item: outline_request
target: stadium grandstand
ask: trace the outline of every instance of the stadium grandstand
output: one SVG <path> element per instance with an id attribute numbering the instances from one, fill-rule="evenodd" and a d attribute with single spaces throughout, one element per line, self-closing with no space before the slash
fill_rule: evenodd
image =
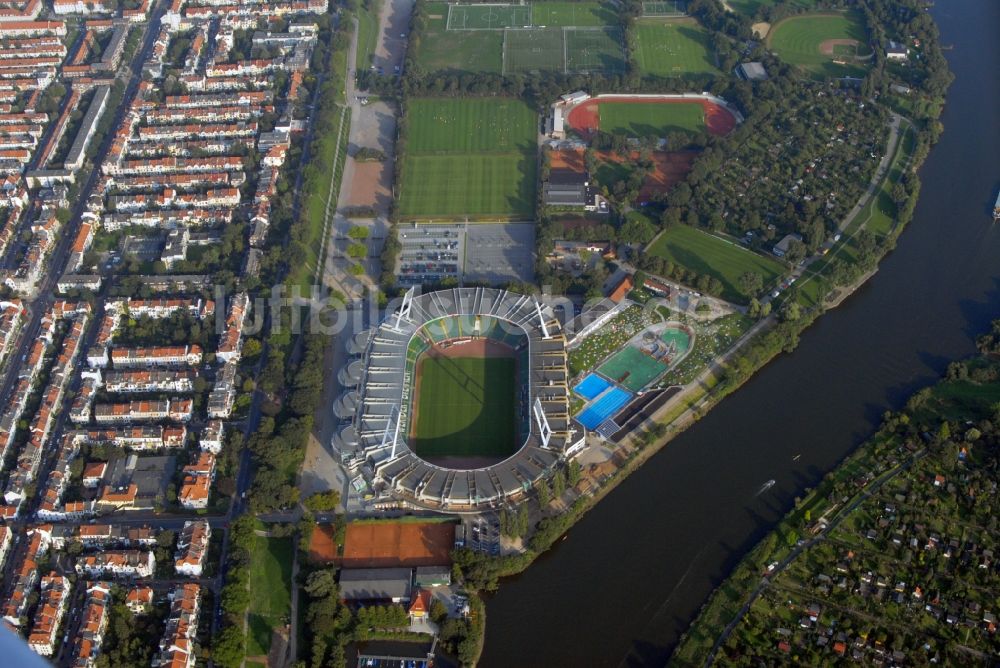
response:
<path id="1" fill-rule="evenodd" d="M 371 333 L 361 358 L 363 373 L 347 404 L 357 407 L 333 441 L 345 462 L 353 462 L 381 496 L 388 496 L 405 505 L 456 512 L 474 511 L 518 500 L 527 494 L 537 480 L 548 475 L 556 463 L 583 445 L 584 429 L 569 417 L 569 377 L 563 329 L 551 309 L 529 296 L 492 288 L 457 288 L 421 294 L 411 289 L 401 303 Z M 509 348 L 517 360 L 516 401 L 516 441 L 513 454 L 490 465 L 477 468 L 448 468 L 422 459 L 408 443 L 419 359 L 431 348 L 446 348 L 485 338 Z"/>

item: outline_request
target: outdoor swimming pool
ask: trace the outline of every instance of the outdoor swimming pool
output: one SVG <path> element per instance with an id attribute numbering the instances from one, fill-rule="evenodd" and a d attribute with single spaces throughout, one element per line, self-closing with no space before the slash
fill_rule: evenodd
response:
<path id="1" fill-rule="evenodd" d="M 581 424 L 589 430 L 593 430 L 614 414 L 627 403 L 629 402 L 633 395 L 629 392 L 618 387 L 612 387 L 594 401 L 583 411 L 576 418 Z"/>
<path id="2" fill-rule="evenodd" d="M 573 388 L 574 392 L 589 401 L 597 397 L 609 387 L 611 383 L 602 377 L 594 373 L 590 373 Z"/>

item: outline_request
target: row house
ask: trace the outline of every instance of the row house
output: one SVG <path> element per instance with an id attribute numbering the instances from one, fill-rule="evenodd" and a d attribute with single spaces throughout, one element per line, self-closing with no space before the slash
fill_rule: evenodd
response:
<path id="1" fill-rule="evenodd" d="M 31 20 L 36 18 L 43 8 L 41 0 L 27 0 L 22 3 L 14 1 L 10 2 L 4 2 L 0 8 L 0 24 L 5 24 L 10 22 Z"/>
<path id="2" fill-rule="evenodd" d="M 236 375 L 238 363 L 234 359 L 226 362 L 217 375 L 215 382 L 207 400 L 207 413 L 209 418 L 226 419 L 230 417 L 236 396 Z"/>
<path id="3" fill-rule="evenodd" d="M 223 362 L 238 361 L 241 355 L 242 339 L 242 330 L 249 311 L 250 301 L 248 294 L 244 292 L 236 295 L 233 299 L 226 319 L 226 329 L 220 337 L 216 353 L 216 358 Z"/>
<path id="4" fill-rule="evenodd" d="M 114 546 L 129 548 L 145 547 L 150 548 L 155 546 L 157 542 L 157 531 L 148 526 L 135 527 L 107 524 L 88 524 L 76 527 L 75 539 L 86 548 L 93 548 Z"/>
<path id="5" fill-rule="evenodd" d="M 116 192 L 156 191 L 165 188 L 171 188 L 181 191 L 186 191 L 211 186 L 239 185 L 233 177 L 234 173 L 223 171 L 219 172 L 206 172 L 194 174 L 171 174 L 143 176 L 119 177 L 110 182 Z"/>
<path id="6" fill-rule="evenodd" d="M 131 316 L 158 318 L 167 318 L 179 312 L 184 311 L 190 315 L 203 320 L 213 315 L 215 311 L 215 303 L 211 300 L 206 300 L 197 297 L 193 298 L 165 298 L 143 299 L 130 299 L 121 303 Z"/>
<path id="7" fill-rule="evenodd" d="M 181 506 L 187 509 L 204 509 L 208 507 L 211 486 L 215 473 L 215 457 L 211 452 L 202 451 L 194 462 L 184 467 L 182 471 L 184 475 L 181 488 L 178 493 L 178 500 Z"/>
<path id="8" fill-rule="evenodd" d="M 243 158 L 239 156 L 225 156 L 221 157 L 195 158 L 178 158 L 170 157 L 152 160 L 125 160 L 117 170 L 116 174 L 141 174 L 187 172 L 207 172 L 224 170 L 241 171 L 243 166 Z"/>
<path id="9" fill-rule="evenodd" d="M 205 94 L 171 95 L 165 97 L 164 107 L 178 109 L 188 109 L 206 107 L 226 107 L 270 104 L 273 99 L 273 92 L 269 90 L 255 91 L 242 90 L 236 92 L 220 94 Z"/>
<path id="10" fill-rule="evenodd" d="M 70 665 L 74 668 L 93 668 L 99 656 L 107 626 L 111 601 L 110 582 L 89 582 L 87 586 L 86 600 L 79 627 L 73 643 Z"/>
<path id="11" fill-rule="evenodd" d="M 21 300 L 16 298 L 8 301 L 0 301 L 0 360 L 6 359 L 15 339 L 20 332 L 21 325 L 23 318 L 24 308 Z"/>
<path id="12" fill-rule="evenodd" d="M 170 370 L 166 369 L 152 370 L 114 370 L 106 372 L 104 387 L 107 392 L 116 393 L 163 392 L 174 392 L 183 393 L 192 392 L 194 388 L 194 380 L 197 376 L 197 371 L 190 369 Z"/>
<path id="13" fill-rule="evenodd" d="M 232 222 L 233 214 L 232 209 L 198 209 L 163 210 L 159 211 L 152 210 L 132 213 L 114 213 L 103 215 L 102 222 L 105 231 L 117 231 L 131 226 L 150 227 L 158 227 L 164 229 L 170 229 L 181 225 L 193 227 L 227 225 Z"/>
<path id="14" fill-rule="evenodd" d="M 121 486 L 117 486 L 105 485 L 97 499 L 94 507 L 100 512 L 114 512 L 133 509 L 138 498 L 138 486 L 134 483 Z"/>
<path id="15" fill-rule="evenodd" d="M 79 14 L 83 15 L 100 14 L 108 14 L 112 12 L 112 9 L 102 4 L 101 0 L 52 0 L 53 4 L 53 12 L 58 15 Z"/>
<path id="16" fill-rule="evenodd" d="M 30 21 L 16 20 L 0 22 L 0 38 L 52 35 L 64 37 L 67 32 L 64 21 Z"/>
<path id="17" fill-rule="evenodd" d="M 201 363 L 203 356 L 203 351 L 198 344 L 193 345 L 125 348 L 112 348 L 111 353 L 111 360 L 115 368 L 129 368 L 163 366 L 176 366 L 183 365 L 194 366 Z"/>
<path id="18" fill-rule="evenodd" d="M 151 159 L 158 159 L 167 157 L 186 158 L 213 156 L 226 156 L 247 154 L 253 147 L 253 138 L 216 138 L 202 139 L 168 140 L 161 142 L 130 142 L 126 148 L 126 157 L 130 159 L 138 158 Z M 238 179 L 242 184 L 242 177 L 238 175 L 233 175 L 233 179 Z"/>
<path id="19" fill-rule="evenodd" d="M 179 398 L 171 400 L 136 401 L 98 404 L 94 408 L 94 421 L 100 424 L 123 423 L 134 421 L 151 421 L 168 419 L 183 422 L 189 421 L 193 412 L 193 403 L 192 399 Z"/>
<path id="20" fill-rule="evenodd" d="M 140 127 L 136 134 L 135 141 L 142 142 L 175 141 L 182 139 L 206 139 L 250 137 L 256 137 L 261 128 L 256 120 L 243 123 L 209 123 L 178 125 L 149 125 Z"/>
<path id="21" fill-rule="evenodd" d="M 107 550 L 97 553 L 84 555 L 78 558 L 75 568 L 78 575 L 86 575 L 90 577 L 99 577 L 104 576 L 134 578 L 144 578 L 151 577 L 155 569 L 155 556 L 152 550 L 147 551 L 129 549 L 125 550 Z"/>
<path id="22" fill-rule="evenodd" d="M 220 419 L 210 419 L 206 423 L 200 434 L 199 443 L 200 449 L 218 455 L 221 451 L 224 443 L 225 429 L 225 423 Z"/>
<path id="23" fill-rule="evenodd" d="M 19 627 L 23 624 L 30 602 L 29 598 L 39 580 L 38 561 L 48 553 L 51 542 L 51 527 L 43 525 L 29 528 L 26 533 L 27 543 L 24 553 L 9 579 L 11 583 L 11 588 L 3 607 L 3 620 L 12 627 Z"/>
<path id="24" fill-rule="evenodd" d="M 272 79 L 267 75 L 243 76 L 220 76 L 186 75 L 180 78 L 187 90 L 194 92 L 218 92 L 242 90 L 260 90 L 272 86 Z"/>
<path id="25" fill-rule="evenodd" d="M 197 122 L 216 123 L 227 121 L 250 121 L 274 110 L 269 107 L 229 106 L 231 107 L 187 109 L 172 109 L 160 108 L 147 112 L 145 116 L 146 123 L 150 125 L 176 124 Z"/>
<path id="26" fill-rule="evenodd" d="M 223 188 L 209 189 L 200 193 L 181 193 L 171 188 L 166 188 L 160 194 L 138 195 L 123 195 L 109 197 L 109 204 L 115 211 L 124 212 L 144 211 L 150 209 L 175 208 L 200 208 L 224 206 L 237 206 L 240 202 L 240 191 L 236 188 Z"/>
<path id="27" fill-rule="evenodd" d="M 66 611 L 70 590 L 70 583 L 67 578 L 54 572 L 41 579 L 41 595 L 28 636 L 28 646 L 41 656 L 52 656 L 56 642 L 58 630 Z"/>
<path id="28" fill-rule="evenodd" d="M 66 268 L 68 272 L 74 272 L 82 266 L 85 253 L 89 250 L 96 232 L 94 221 L 94 216 L 86 214 L 83 215 L 77 234 L 74 239 L 69 260 Z"/>
<path id="29" fill-rule="evenodd" d="M 153 667 L 178 668 L 193 668 L 195 664 L 194 646 L 197 633 L 200 608 L 200 586 L 192 583 L 180 585 L 172 592 L 170 611 L 167 619 L 164 635 L 159 644 L 159 651 L 154 657 L 152 663 Z"/>
<path id="30" fill-rule="evenodd" d="M 77 425 L 86 424 L 90 419 L 91 409 L 96 395 L 102 384 L 101 374 L 99 370 L 81 371 L 81 384 L 70 408 L 69 415 L 70 421 Z"/>
<path id="31" fill-rule="evenodd" d="M 92 443 L 109 443 L 113 445 L 135 451 L 143 451 L 182 447 L 186 440 L 186 427 L 182 425 L 166 427 L 159 425 L 137 425 L 117 428 L 94 429 L 86 432 L 86 439 Z"/>
<path id="32" fill-rule="evenodd" d="M 177 549 L 175 557 L 175 570 L 177 574 L 192 577 L 202 577 L 204 562 L 208 552 L 209 543 L 211 536 L 211 529 L 209 523 L 203 520 L 185 522 L 178 538 Z"/>
<path id="33" fill-rule="evenodd" d="M 153 588 L 147 587 L 134 587 L 129 589 L 126 595 L 125 602 L 126 607 L 135 615 L 143 614 L 149 611 L 152 607 L 154 596 Z"/>

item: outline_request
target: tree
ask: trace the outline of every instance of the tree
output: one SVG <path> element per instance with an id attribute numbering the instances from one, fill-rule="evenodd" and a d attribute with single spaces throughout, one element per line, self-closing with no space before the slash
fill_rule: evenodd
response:
<path id="1" fill-rule="evenodd" d="M 231 624 L 224 627 L 215 639 L 212 646 L 211 658 L 214 663 L 225 668 L 238 668 L 243 662 L 245 651 L 245 643 L 244 634 L 240 626 Z"/>
<path id="2" fill-rule="evenodd" d="M 749 297 L 755 297 L 759 294 L 763 287 L 763 279 L 759 273 L 751 271 L 747 271 L 742 274 L 739 279 L 740 287 L 743 293 Z"/>
<path id="3" fill-rule="evenodd" d="M 538 483 L 536 488 L 537 492 L 539 505 L 544 509 L 551 502 L 551 492 L 547 483 L 543 480 Z"/>
<path id="4" fill-rule="evenodd" d="M 337 594 L 337 585 L 333 569 L 325 569 L 311 572 L 307 577 L 305 582 L 304 589 L 308 596 L 315 599 L 322 598 Z"/>
<path id="5" fill-rule="evenodd" d="M 555 497 L 560 498 L 564 492 L 566 487 L 566 480 L 565 475 L 562 470 L 558 470 L 553 477 L 552 482 L 552 490 Z"/>
<path id="6" fill-rule="evenodd" d="M 570 486 L 575 486 L 580 482 L 582 472 L 581 465 L 575 460 L 570 460 L 567 466 L 567 479 Z"/>

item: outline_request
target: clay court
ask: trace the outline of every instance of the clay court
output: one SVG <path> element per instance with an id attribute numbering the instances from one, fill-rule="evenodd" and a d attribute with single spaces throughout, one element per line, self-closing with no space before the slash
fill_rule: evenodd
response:
<path id="1" fill-rule="evenodd" d="M 309 560 L 314 563 L 321 564 L 326 564 L 333 563 L 337 556 L 337 546 L 335 540 L 336 529 L 333 525 L 328 524 L 324 525 L 316 525 L 312 532 L 309 547 Z"/>
<path id="2" fill-rule="evenodd" d="M 349 208 L 372 208 L 380 212 L 388 211 L 392 199 L 391 190 L 391 169 L 388 162 L 357 162 L 352 159 L 353 177 L 350 181 L 350 189 L 344 202 L 340 205 Z"/>
<path id="3" fill-rule="evenodd" d="M 641 201 L 649 201 L 655 196 L 667 191 L 670 187 L 684 179 L 691 169 L 698 152 L 694 151 L 679 151 L 675 152 L 655 151 L 652 154 L 654 169 L 644 182 L 637 198 Z M 568 169 L 581 172 L 585 169 L 584 150 L 580 149 L 554 151 L 551 154 L 551 169 Z M 601 162 L 623 164 L 638 161 L 639 153 L 635 152 L 626 157 L 620 154 L 598 151 L 597 156 Z"/>
<path id="4" fill-rule="evenodd" d="M 349 524 L 346 528 L 344 551 L 341 566 L 353 568 L 409 567 L 424 566 L 451 566 L 450 554 L 454 546 L 455 524 L 448 522 L 420 523 L 414 522 L 363 522 Z"/>
<path id="5" fill-rule="evenodd" d="M 567 125 L 588 141 L 600 127 L 600 106 L 605 105 L 636 104 L 646 105 L 653 104 L 676 104 L 699 105 L 703 108 L 705 127 L 708 133 L 715 136 L 725 136 L 736 127 L 737 120 L 729 110 L 710 100 L 702 98 L 652 97 L 634 97 L 616 96 L 612 98 L 599 98 L 591 99 L 577 105 L 570 110 L 566 118 Z"/>

